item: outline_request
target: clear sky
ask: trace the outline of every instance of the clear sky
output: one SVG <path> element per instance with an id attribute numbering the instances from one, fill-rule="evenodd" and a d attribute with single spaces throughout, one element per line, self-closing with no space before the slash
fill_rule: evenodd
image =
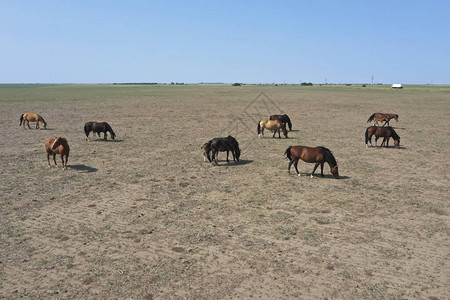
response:
<path id="1" fill-rule="evenodd" d="M 305 82 L 322 83 L 370 83 L 373 74 L 375 83 L 450 84 L 450 0 L 370 1 L 314 1 L 149 1 L 127 0 L 120 1 L 72 0 L 38 1 L 0 0 L 0 83 L 102 83 L 125 82 L 198 82 L 293 83 Z"/>

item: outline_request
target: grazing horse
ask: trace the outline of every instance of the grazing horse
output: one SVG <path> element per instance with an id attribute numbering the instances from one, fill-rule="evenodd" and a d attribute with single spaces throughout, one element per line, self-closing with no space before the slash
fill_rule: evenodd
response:
<path id="1" fill-rule="evenodd" d="M 257 128 L 257 130 L 259 138 L 264 137 L 264 130 L 265 128 L 274 132 L 273 137 L 274 138 L 277 131 L 279 135 L 279 138 L 281 138 L 280 134 L 280 130 L 282 130 L 285 137 L 286 138 L 288 138 L 287 129 L 286 131 L 286 126 L 282 121 L 278 120 L 271 120 L 263 119 L 259 121 Z"/>
<path id="2" fill-rule="evenodd" d="M 391 127 L 387 127 L 371 126 L 366 129 L 365 135 L 365 139 L 366 147 L 368 147 L 368 143 L 369 141 L 372 147 L 372 143 L 371 140 L 373 135 L 375 135 L 375 146 L 377 146 L 377 141 L 379 137 L 383 137 L 383 141 L 381 145 L 382 147 L 384 143 L 387 148 L 391 136 L 394 140 L 394 146 L 399 149 L 400 143 L 400 138 L 393 128 Z"/>
<path id="3" fill-rule="evenodd" d="M 50 155 L 53 155 L 53 159 L 56 166 L 57 165 L 56 160 L 55 158 L 56 154 L 60 154 L 63 166 L 63 169 L 67 169 L 67 163 L 69 155 L 70 149 L 66 138 L 62 137 L 54 137 L 56 138 L 51 138 L 46 141 L 45 144 L 45 148 L 47 153 L 48 165 L 50 168 Z M 65 157 L 65 162 L 64 159 L 64 155 Z"/>
<path id="4" fill-rule="evenodd" d="M 106 122 L 86 122 L 84 126 L 84 131 L 86 135 L 86 140 L 90 139 L 89 138 L 89 134 L 92 130 L 93 134 L 94 137 L 96 132 L 98 136 L 99 138 L 102 131 L 104 134 L 104 140 L 107 140 L 107 133 L 109 130 L 112 141 L 113 139 L 114 141 L 116 136 L 110 125 Z"/>
<path id="5" fill-rule="evenodd" d="M 288 115 L 286 114 L 282 114 L 284 115 L 272 115 L 268 118 L 271 120 L 280 120 L 282 123 L 287 124 L 288 124 L 289 127 L 289 131 L 292 131 L 292 124 L 290 119 Z"/>
<path id="6" fill-rule="evenodd" d="M 316 163 L 314 168 L 311 174 L 311 178 L 313 177 L 314 173 L 319 165 L 321 165 L 321 176 L 324 177 L 323 171 L 324 163 L 326 162 L 330 165 L 330 170 L 334 178 L 339 178 L 338 168 L 337 163 L 331 151 L 326 148 L 321 146 L 317 147 L 295 146 L 291 146 L 286 149 L 285 154 L 290 161 L 288 168 L 288 173 L 290 173 L 290 168 L 293 163 L 299 177 L 300 175 L 297 167 L 299 159 L 309 163 Z"/>
<path id="7" fill-rule="evenodd" d="M 39 115 L 37 114 L 27 113 L 23 113 L 20 118 L 20 122 L 19 127 L 20 125 L 21 127 L 22 123 L 25 130 L 25 122 L 26 122 L 29 129 L 31 129 L 29 122 L 36 122 L 36 129 L 39 129 L 39 122 L 42 122 L 44 125 L 44 129 L 46 129 L 47 124 L 43 118 Z"/>
<path id="8" fill-rule="evenodd" d="M 374 122 L 373 126 L 378 125 L 378 122 L 386 122 L 381 126 L 385 126 L 387 122 L 388 126 L 389 126 L 389 121 L 394 118 L 398 123 L 398 116 L 397 114 L 379 113 L 373 113 L 369 118 L 367 122 L 369 122 L 373 121 Z"/>
<path id="9" fill-rule="evenodd" d="M 218 166 L 217 160 L 219 151 L 227 152 L 227 162 L 229 162 L 229 152 L 231 152 L 233 156 L 233 161 L 239 161 L 239 159 L 241 152 L 239 148 L 239 144 L 235 138 L 231 136 L 224 138 L 214 138 L 204 145 L 205 149 L 206 155 L 209 161 Z M 212 152 L 212 158 L 210 153 Z"/>

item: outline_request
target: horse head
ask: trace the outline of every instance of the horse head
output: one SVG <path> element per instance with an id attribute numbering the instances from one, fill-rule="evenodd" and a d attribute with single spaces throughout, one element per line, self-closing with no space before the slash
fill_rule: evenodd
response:
<path id="1" fill-rule="evenodd" d="M 396 139 L 394 139 L 394 146 L 397 148 L 401 147 L 400 146 L 400 138 Z"/>
<path id="2" fill-rule="evenodd" d="M 54 150 L 59 146 L 62 144 L 62 137 L 55 137 L 55 141 L 53 143 L 51 147 L 52 150 Z"/>
<path id="3" fill-rule="evenodd" d="M 334 178 L 337 178 L 335 179 L 339 178 L 338 167 L 338 165 L 333 166 L 335 167 L 331 167 L 331 170 L 330 170 Z"/>
<path id="4" fill-rule="evenodd" d="M 283 132 L 284 137 L 287 138 L 288 138 L 288 133 L 286 129 L 286 124 L 281 122 L 280 121 L 281 125 L 281 128 Z"/>

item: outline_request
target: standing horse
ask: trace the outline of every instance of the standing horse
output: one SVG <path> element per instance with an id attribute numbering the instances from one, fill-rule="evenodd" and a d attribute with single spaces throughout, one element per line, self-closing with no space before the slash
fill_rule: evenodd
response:
<path id="1" fill-rule="evenodd" d="M 43 118 L 39 115 L 37 114 L 27 113 L 23 113 L 20 118 L 20 122 L 19 127 L 20 125 L 21 127 L 22 123 L 25 130 L 25 122 L 26 122 L 29 129 L 31 129 L 29 122 L 36 122 L 36 129 L 39 129 L 39 122 L 42 122 L 44 125 L 44 129 L 46 129 L 47 124 Z"/>
<path id="2" fill-rule="evenodd" d="M 387 148 L 391 136 L 394 140 L 394 146 L 399 149 L 400 143 L 400 138 L 393 128 L 391 127 L 387 127 L 371 126 L 366 129 L 365 135 L 365 139 L 366 147 L 368 147 L 368 143 L 369 141 L 372 147 L 372 143 L 371 140 L 373 135 L 375 135 L 375 146 L 377 146 L 377 141 L 379 137 L 383 137 L 383 141 L 380 147 L 384 145 L 384 143 Z"/>
<path id="3" fill-rule="evenodd" d="M 282 114 L 284 115 L 272 115 L 268 118 L 271 120 L 280 120 L 282 123 L 287 124 L 288 124 L 289 127 L 289 131 L 292 131 L 292 124 L 290 119 L 288 115 L 286 114 Z"/>
<path id="4" fill-rule="evenodd" d="M 286 138 L 288 138 L 287 130 L 286 129 L 286 125 L 279 120 L 271 120 L 263 119 L 259 121 L 257 128 L 257 130 L 259 138 L 264 137 L 264 130 L 265 128 L 274 132 L 273 137 L 274 138 L 277 131 L 280 139 L 281 138 L 280 134 L 280 130 L 282 130 L 285 137 Z"/>
<path id="5" fill-rule="evenodd" d="M 338 168 L 337 163 L 331 151 L 326 148 L 321 146 L 317 147 L 295 146 L 290 146 L 286 149 L 285 154 L 290 161 L 288 168 L 288 173 L 290 173 L 290 169 L 293 163 L 297 173 L 299 177 L 300 175 L 297 167 L 299 159 L 309 163 L 316 163 L 314 168 L 311 174 L 311 178 L 313 178 L 314 173 L 319 165 L 321 166 L 321 176 L 324 177 L 323 171 L 324 163 L 326 162 L 330 165 L 330 170 L 334 178 L 339 178 Z"/>
<path id="6" fill-rule="evenodd" d="M 235 138 L 231 136 L 224 138 L 214 138 L 204 145 L 206 154 L 208 160 L 218 166 L 217 160 L 219 151 L 227 152 L 227 157 L 226 159 L 229 163 L 229 152 L 231 152 L 233 156 L 233 161 L 239 161 L 239 159 L 241 152 L 239 148 L 239 144 Z M 212 158 L 210 153 L 212 152 Z"/>
<path id="7" fill-rule="evenodd" d="M 47 153 L 48 165 L 50 168 L 50 155 L 53 155 L 53 159 L 56 166 L 57 165 L 56 160 L 55 158 L 56 154 L 60 154 L 63 166 L 63 169 L 67 169 L 67 165 L 70 149 L 66 138 L 62 137 L 54 137 L 56 138 L 51 138 L 46 141 L 45 144 L 45 148 Z M 64 155 L 65 157 L 65 162 L 64 159 Z"/>
<path id="8" fill-rule="evenodd" d="M 86 122 L 84 126 L 84 131 L 86 135 L 86 140 L 90 139 L 89 138 L 89 134 L 92 130 L 93 134 L 94 137 L 96 132 L 98 136 L 99 138 L 102 131 L 104 134 L 104 140 L 107 140 L 107 132 L 110 132 L 111 139 L 114 140 L 116 136 L 110 125 L 106 122 Z"/>
<path id="9" fill-rule="evenodd" d="M 369 118 L 367 122 L 369 122 L 373 121 L 374 122 L 373 126 L 378 125 L 378 122 L 386 122 L 381 126 L 385 126 L 387 122 L 388 126 L 389 126 L 389 121 L 394 118 L 398 123 L 398 116 L 397 114 L 379 113 L 373 113 Z"/>

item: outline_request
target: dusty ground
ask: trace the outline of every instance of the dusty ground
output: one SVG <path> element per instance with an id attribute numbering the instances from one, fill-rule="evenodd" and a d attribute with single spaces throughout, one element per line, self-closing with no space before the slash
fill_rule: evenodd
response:
<path id="1" fill-rule="evenodd" d="M 396 91 L 384 86 L 371 87 L 209 86 L 74 86 L 0 86 L 0 298 L 54 299 L 226 299 L 230 298 L 297 299 L 446 299 L 450 296 L 449 135 L 450 87 L 409 87 Z M 324 145 L 332 150 L 338 162 L 342 179 L 332 179 L 327 165 L 325 169 L 326 178 L 309 178 L 313 164 L 299 163 L 302 176 L 288 175 L 284 152 L 288 145 Z M 402 148 L 364 148 L 364 133 L 368 118 L 374 111 L 400 114 L 398 123 L 392 123 L 401 137 Z M 230 134 L 237 138 L 243 148 L 240 165 L 221 161 L 219 167 L 203 162 L 200 146 L 210 138 Z M 289 139 L 257 139 L 255 119 L 282 111 L 289 114 L 294 126 Z M 63 171 L 61 166 L 48 168 L 43 145 L 46 139 L 58 135 L 66 136 L 71 146 L 68 171 Z M 83 124 L 88 121 L 108 121 L 116 132 L 118 142 L 84 141 Z M 37 112 L 47 119 L 49 130 L 25 130 L 19 127 L 19 116 L 25 112 Z"/>

